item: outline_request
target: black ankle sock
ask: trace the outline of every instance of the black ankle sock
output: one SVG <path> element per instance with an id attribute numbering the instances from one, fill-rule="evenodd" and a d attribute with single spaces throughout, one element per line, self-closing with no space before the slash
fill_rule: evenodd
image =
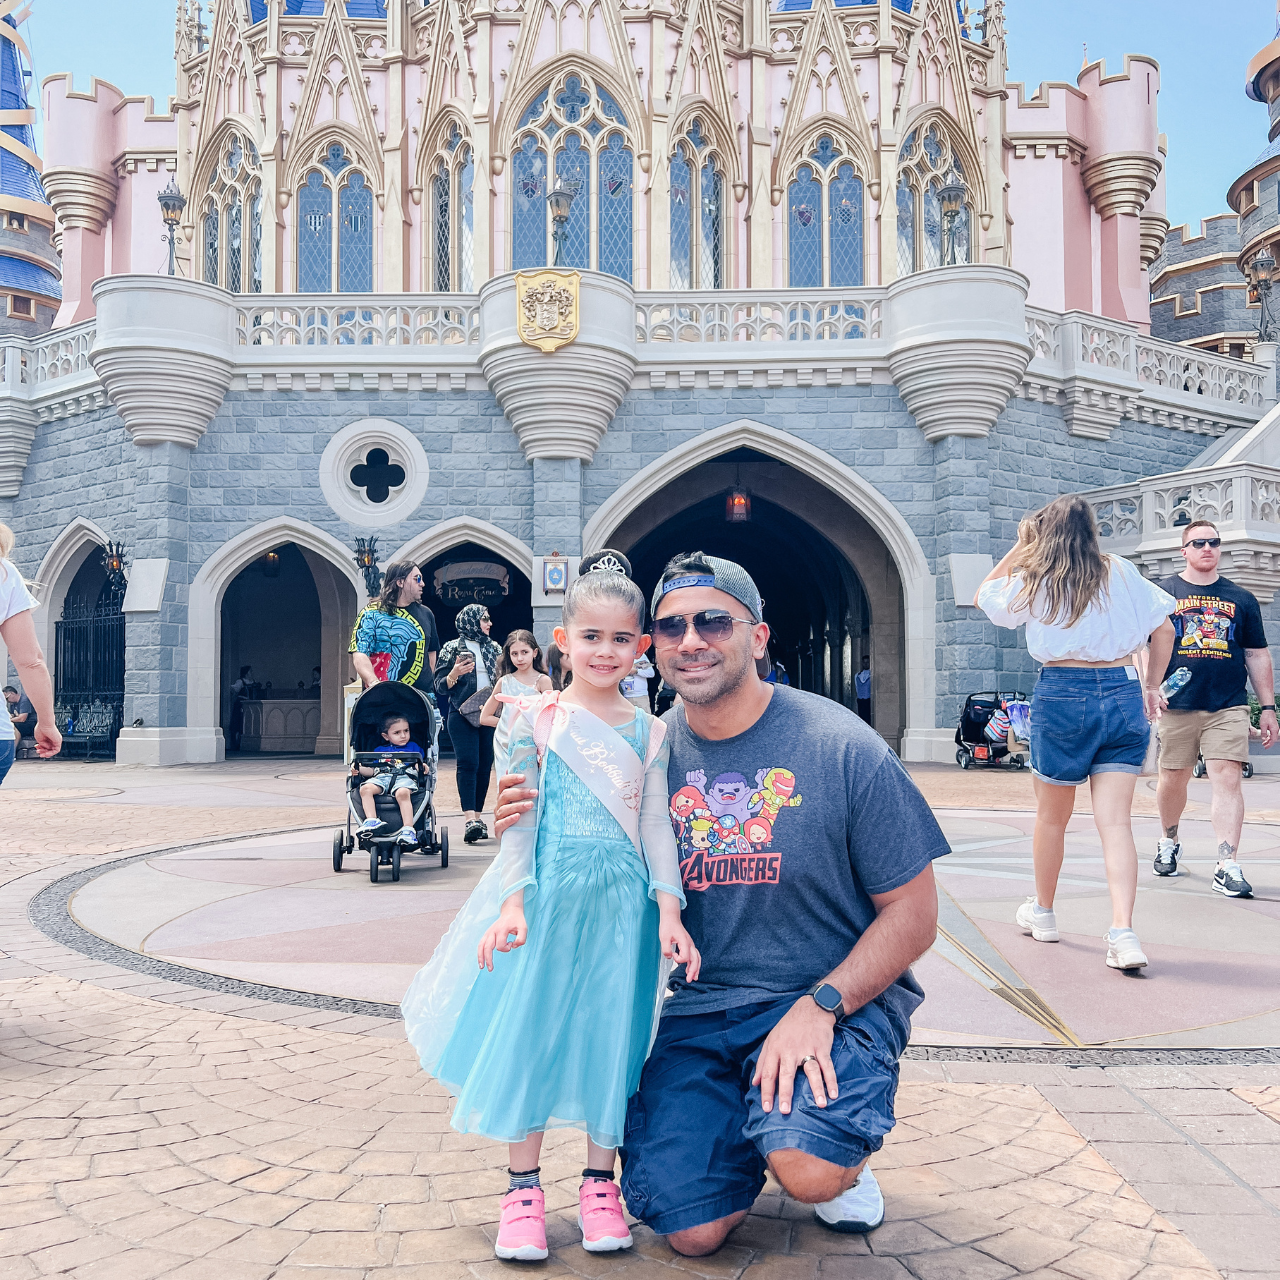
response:
<path id="1" fill-rule="evenodd" d="M 540 1166 L 528 1171 L 520 1172 L 509 1169 L 509 1191 L 540 1188 Z"/>
<path id="2" fill-rule="evenodd" d="M 610 1181 L 614 1181 L 614 1173 L 612 1169 L 608 1170 L 598 1170 L 589 1168 L 585 1168 L 582 1172 L 582 1177 L 585 1179 L 591 1178 Z"/>

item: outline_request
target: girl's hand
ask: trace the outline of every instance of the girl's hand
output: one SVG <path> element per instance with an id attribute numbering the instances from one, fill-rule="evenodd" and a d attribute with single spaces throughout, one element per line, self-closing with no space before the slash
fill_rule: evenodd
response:
<path id="1" fill-rule="evenodd" d="M 527 938 L 527 924 L 522 908 L 504 908 L 497 921 L 485 931 L 478 948 L 478 962 L 480 969 L 493 970 L 493 956 L 495 951 L 505 953 L 523 945 Z"/>
<path id="2" fill-rule="evenodd" d="M 690 935 L 683 925 L 678 914 L 672 915 L 664 914 L 660 919 L 660 939 L 664 958 L 671 959 L 686 966 L 685 981 L 696 982 L 700 969 L 700 955 Z"/>

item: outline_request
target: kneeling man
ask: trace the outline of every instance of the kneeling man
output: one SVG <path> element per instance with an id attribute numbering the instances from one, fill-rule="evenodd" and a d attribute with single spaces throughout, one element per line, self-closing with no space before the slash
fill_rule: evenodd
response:
<path id="1" fill-rule="evenodd" d="M 630 1102 L 624 1141 L 622 1187 L 629 1210 L 686 1256 L 712 1253 L 744 1218 L 764 1186 L 767 1167 L 794 1199 L 815 1205 L 818 1220 L 836 1231 L 867 1232 L 883 1221 L 883 1200 L 867 1162 L 893 1125 L 898 1063 L 923 994 L 908 969 L 936 936 L 937 902 L 931 862 L 950 850 L 925 801 L 885 742 L 855 714 L 828 699 L 758 679 L 756 665 L 770 638 L 756 584 L 739 564 L 696 552 L 670 561 L 653 596 L 654 651 L 659 673 L 683 702 L 665 716 L 672 748 L 668 780 L 688 905 L 682 918 L 703 956 L 698 982 L 684 983 L 677 969 L 639 1089 Z M 500 818 L 514 817 L 531 795 L 510 778 Z"/>

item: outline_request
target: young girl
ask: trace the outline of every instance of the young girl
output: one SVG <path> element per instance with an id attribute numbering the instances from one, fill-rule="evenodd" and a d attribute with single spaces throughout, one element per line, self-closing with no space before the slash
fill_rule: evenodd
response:
<path id="1" fill-rule="evenodd" d="M 568 589 L 555 642 L 570 654 L 576 679 L 569 690 L 521 698 L 509 741 L 509 768 L 538 775 L 538 804 L 503 834 L 500 852 L 403 1000 L 406 1031 L 424 1067 L 458 1098 L 451 1124 L 510 1144 L 510 1185 L 502 1204 L 495 1254 L 502 1259 L 539 1260 L 547 1257 L 544 1198 L 537 1176 L 542 1133 L 550 1127 L 584 1128 L 589 1142 L 578 1208 L 584 1248 L 595 1253 L 626 1248 L 632 1243 L 613 1176 L 628 1101 L 647 1057 L 669 968 L 662 959 L 685 964 L 689 980 L 695 980 L 701 960 L 680 920 L 682 894 L 676 844 L 668 814 L 665 726 L 621 697 L 617 686 L 647 646 L 642 593 L 622 572 L 587 570 Z"/>
<path id="2" fill-rule="evenodd" d="M 550 691 L 553 684 L 544 671 L 540 646 L 532 632 L 525 630 L 515 630 L 508 636 L 502 648 L 497 665 L 497 682 L 493 694 L 485 704 L 480 719 L 481 726 L 494 727 L 494 760 L 499 778 L 506 772 L 507 751 L 512 722 L 520 710 L 514 701 L 500 702 L 499 695 L 511 698 Z"/>
<path id="3" fill-rule="evenodd" d="M 1148 718 L 1158 715 L 1159 695 L 1153 685 L 1144 692 L 1133 658 L 1150 641 L 1148 678 L 1158 682 L 1172 651 L 1174 635 L 1169 615 L 1177 603 L 1126 559 L 1101 553 L 1093 508 L 1079 495 L 1062 496 L 1019 524 L 1018 541 L 980 585 L 974 603 L 999 627 L 1025 626 L 1028 652 L 1042 666 L 1032 698 L 1030 732 L 1037 811 L 1032 843 L 1036 894 L 1015 912 L 1018 926 L 1040 943 L 1059 941 L 1054 904 L 1076 788 L 1088 780 L 1094 820 L 1100 835 L 1112 907 L 1112 925 L 1105 937 L 1107 966 L 1135 971 L 1148 963 L 1132 924 L 1137 882 L 1137 858 L 1131 823 L 1132 799 L 1149 740 Z"/>

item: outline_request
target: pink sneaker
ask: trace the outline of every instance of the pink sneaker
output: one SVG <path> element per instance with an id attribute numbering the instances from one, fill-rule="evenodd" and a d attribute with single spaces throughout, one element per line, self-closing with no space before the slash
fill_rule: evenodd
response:
<path id="1" fill-rule="evenodd" d="M 542 1188 L 514 1189 L 502 1199 L 499 1230 L 495 1248 L 495 1256 L 504 1260 L 537 1261 L 548 1258 L 545 1223 L 545 1198 Z"/>
<path id="2" fill-rule="evenodd" d="M 583 1181 L 580 1190 L 580 1206 L 578 1224 L 583 1234 L 583 1248 L 590 1252 L 606 1252 L 628 1248 L 634 1243 L 621 1206 L 619 1189 L 614 1182 L 595 1179 Z"/>

